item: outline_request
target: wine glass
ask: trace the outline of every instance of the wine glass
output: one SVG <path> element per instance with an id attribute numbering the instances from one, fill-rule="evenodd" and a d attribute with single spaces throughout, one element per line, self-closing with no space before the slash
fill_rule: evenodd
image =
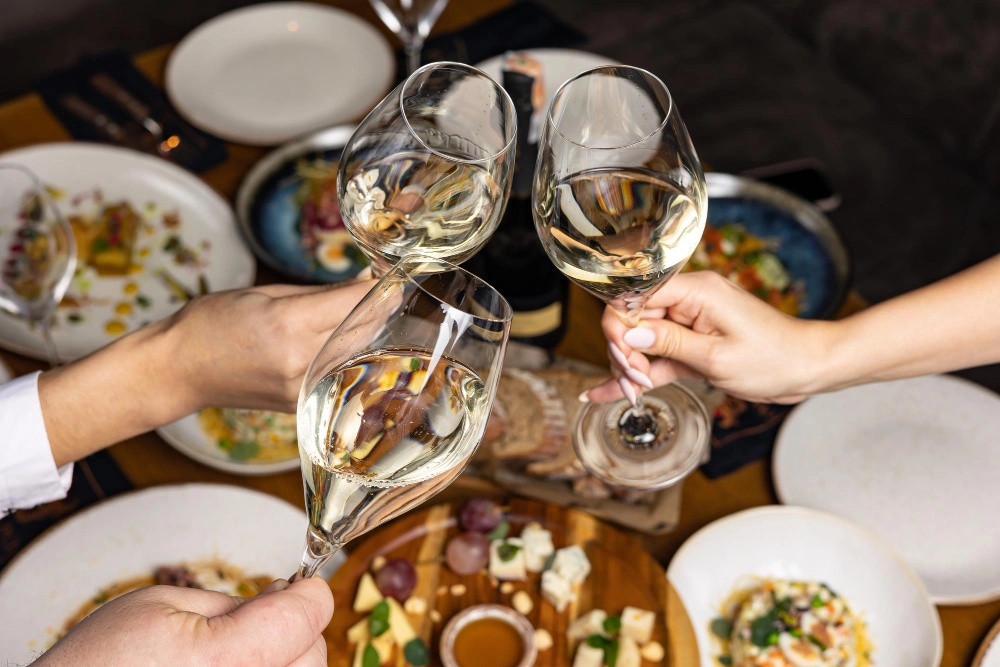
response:
<path id="1" fill-rule="evenodd" d="M 51 321 L 56 308 L 66 293 L 76 267 L 77 253 L 75 239 L 71 228 L 35 174 L 29 168 L 13 163 L 0 163 L 0 276 L 0 310 L 23 319 L 40 332 L 45 346 L 47 359 L 52 366 L 59 366 L 60 360 L 51 335 Z"/>
<path id="2" fill-rule="evenodd" d="M 513 103 L 502 87 L 478 69 L 458 63 L 440 62 L 421 67 L 384 99 L 360 124 L 343 150 L 338 177 L 338 191 L 344 223 L 359 247 L 372 261 L 372 270 L 377 277 L 411 251 L 459 264 L 477 252 L 494 232 L 503 212 L 509 192 L 515 154 L 516 117 Z"/>
<path id="3" fill-rule="evenodd" d="M 420 65 L 420 56 L 423 45 L 433 26 L 448 3 L 448 0 L 370 0 L 370 3 L 383 22 L 403 43 L 407 61 L 407 74 L 412 74 Z"/>
<path id="4" fill-rule="evenodd" d="M 298 437 L 309 526 L 302 561 L 296 578 L 311 577 L 344 543 L 417 506 L 447 486 L 464 470 L 482 439 L 500 377 L 512 315 L 509 305 L 493 288 L 467 271 L 434 257 L 411 255 L 397 263 L 372 289 L 330 337 L 306 372 L 298 404 Z M 428 263 L 439 264 L 438 272 L 426 273 Z"/>
<path id="5" fill-rule="evenodd" d="M 628 326 L 637 326 L 648 297 L 681 269 L 696 248 L 704 228 L 708 196 L 701 165 L 669 91 L 657 77 L 639 68 L 610 65 L 589 70 L 565 82 L 553 97 L 541 138 L 533 191 L 533 217 L 547 255 L 567 277 L 608 304 Z M 582 407 L 574 431 L 574 445 L 582 464 L 594 475 L 611 486 L 635 489 L 660 489 L 678 481 L 699 463 L 708 438 L 708 417 L 699 400 L 685 388 L 676 384 L 625 400 Z"/>

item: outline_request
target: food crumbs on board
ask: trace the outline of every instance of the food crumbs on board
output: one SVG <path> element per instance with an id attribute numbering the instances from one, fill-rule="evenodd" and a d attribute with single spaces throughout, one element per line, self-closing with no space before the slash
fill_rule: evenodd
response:
<path id="1" fill-rule="evenodd" d="M 108 321 L 105 326 L 105 332 L 110 335 L 119 335 L 123 333 L 127 330 L 127 325 L 121 321 L 115 320 Z"/>
<path id="2" fill-rule="evenodd" d="M 513 593 L 515 588 L 513 583 L 509 582 L 504 582 L 500 585 L 499 589 L 502 594 L 509 594 Z"/>
<path id="3" fill-rule="evenodd" d="M 422 597 L 416 596 L 412 596 L 406 600 L 404 604 L 404 609 L 408 614 L 415 615 L 421 615 L 425 613 L 427 609 L 427 603 Z"/>
<path id="4" fill-rule="evenodd" d="M 432 623 L 437 623 L 441 622 L 442 618 L 441 614 L 436 609 L 432 609 L 429 614 Z"/>
<path id="5" fill-rule="evenodd" d="M 543 628 L 538 628 L 534 632 L 536 646 L 539 651 L 544 651 L 550 649 L 553 645 L 553 639 L 550 633 Z"/>
<path id="6" fill-rule="evenodd" d="M 641 655 L 644 660 L 654 662 L 658 662 L 662 661 L 665 655 L 664 647 L 657 641 L 651 641 L 642 647 L 641 651 Z"/>
<path id="7" fill-rule="evenodd" d="M 119 315 L 125 316 L 130 315 L 133 311 L 131 304 L 126 302 L 122 302 L 117 304 L 115 308 L 115 312 Z"/>
<path id="8" fill-rule="evenodd" d="M 512 597 L 512 605 L 514 609 L 523 615 L 527 615 L 533 610 L 534 604 L 529 594 L 524 591 L 519 591 Z"/>
<path id="9" fill-rule="evenodd" d="M 495 577 L 493 576 L 489 576 L 489 581 L 491 585 L 495 588 L 497 588 L 500 584 L 499 580 Z"/>
<path id="10" fill-rule="evenodd" d="M 450 591 L 452 596 L 459 596 L 464 595 L 467 591 L 467 587 L 463 584 L 459 583 L 451 586 Z"/>
<path id="11" fill-rule="evenodd" d="M 448 591 L 448 587 L 444 585 L 441 585 L 437 590 L 437 595 L 440 596 L 445 595 Z"/>
<path id="12" fill-rule="evenodd" d="M 384 556 L 380 555 L 374 558 L 371 563 L 371 568 L 372 572 L 376 572 L 381 569 L 387 560 Z"/>

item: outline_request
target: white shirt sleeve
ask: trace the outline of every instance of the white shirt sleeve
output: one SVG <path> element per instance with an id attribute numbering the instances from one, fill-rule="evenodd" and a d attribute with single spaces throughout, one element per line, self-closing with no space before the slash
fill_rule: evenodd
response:
<path id="1" fill-rule="evenodd" d="M 45 427 L 38 391 L 38 376 L 37 372 L 0 385 L 0 518 L 11 510 L 31 507 L 65 497 L 72 482 L 72 463 L 56 469 Z"/>

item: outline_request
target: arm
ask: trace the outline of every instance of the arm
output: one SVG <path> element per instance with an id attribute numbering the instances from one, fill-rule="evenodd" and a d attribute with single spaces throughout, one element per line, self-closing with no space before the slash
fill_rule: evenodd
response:
<path id="1" fill-rule="evenodd" d="M 195 300 L 171 318 L 146 327 L 77 362 L 44 373 L 39 377 L 38 393 L 52 455 L 57 466 L 77 460 L 101 448 L 166 424 L 202 408 L 214 406 L 239 407 L 294 411 L 302 376 L 317 351 L 340 322 L 372 285 L 368 281 L 336 289 L 276 285 L 210 295 Z"/>
<path id="2" fill-rule="evenodd" d="M 864 383 L 953 370 L 1000 361 L 1000 255 L 942 281 L 888 301 L 838 322 L 802 321 L 780 313 L 719 276 L 706 272 L 677 275 L 651 298 L 645 320 L 631 330 L 608 309 L 603 318 L 615 379 L 589 391 L 583 399 L 608 401 L 640 386 L 662 385 L 681 377 L 705 379 L 728 393 L 751 401 L 796 402 L 808 395 Z"/>

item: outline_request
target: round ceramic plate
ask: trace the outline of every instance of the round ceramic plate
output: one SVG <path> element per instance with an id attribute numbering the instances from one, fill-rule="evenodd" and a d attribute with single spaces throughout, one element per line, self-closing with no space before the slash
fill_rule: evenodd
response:
<path id="1" fill-rule="evenodd" d="M 728 596 L 751 576 L 824 582 L 837 591 L 866 622 L 875 650 L 872 661 L 880 667 L 936 667 L 940 662 L 944 643 L 939 618 L 920 579 L 886 544 L 854 524 L 834 516 L 805 508 L 771 506 L 743 511 L 711 523 L 686 541 L 671 561 L 666 576 L 683 603 L 697 638 L 702 665 L 717 665 L 718 645 L 710 634 L 710 623 L 718 617 Z"/>
<path id="2" fill-rule="evenodd" d="M 342 149 L 354 132 L 354 126 L 339 126 L 324 130 L 275 150 L 257 163 L 242 182 L 236 201 L 237 214 L 244 234 L 257 256 L 272 268 L 300 280 L 321 283 L 336 283 L 354 277 L 369 261 L 355 245 L 342 221 L 337 194 L 337 168 Z"/>
<path id="3" fill-rule="evenodd" d="M 297 455 L 283 460 L 268 462 L 260 462 L 235 460 L 219 446 L 217 441 L 207 434 L 201 426 L 197 414 L 193 414 L 160 428 L 155 431 L 170 445 L 182 453 L 203 464 L 232 474 L 252 476 L 273 474 L 299 469 L 300 461 Z"/>
<path id="4" fill-rule="evenodd" d="M 717 226 L 727 223 L 735 223 L 744 227 L 749 233 L 766 240 L 775 247 L 774 252 L 794 282 L 801 286 L 803 296 L 799 316 L 810 319 L 831 317 L 836 313 L 845 298 L 851 275 L 850 259 L 842 237 L 826 216 L 813 205 L 791 193 L 773 186 L 742 177 L 718 173 L 707 173 L 706 178 L 709 200 L 707 224 Z"/>
<path id="5" fill-rule="evenodd" d="M 242 288 L 254 284 L 255 261 L 240 235 L 232 209 L 214 190 L 189 172 L 159 158 L 121 148 L 85 143 L 54 143 L 12 151 L 0 155 L 0 162 L 15 162 L 30 168 L 56 195 L 56 203 L 66 217 L 99 218 L 105 206 L 127 202 L 140 220 L 132 256 L 132 272 L 124 276 L 99 276 L 93 267 L 80 267 L 56 315 L 52 334 L 62 360 L 77 359 L 152 321 L 167 317 L 183 306 L 186 298 L 179 295 Z M 0 314 L 0 346 L 42 360 L 46 353 L 40 336 L 21 320 Z"/>
<path id="6" fill-rule="evenodd" d="M 599 55 L 581 51 L 566 49 L 542 48 L 521 51 L 537 60 L 542 66 L 545 89 L 545 101 L 542 109 L 535 112 L 546 113 L 553 95 L 565 81 L 587 70 L 602 66 L 620 64 L 613 60 Z M 506 55 L 501 55 L 486 60 L 475 66 L 502 85 L 502 68 Z"/>
<path id="7" fill-rule="evenodd" d="M 1000 536 L 994 511 L 1000 504 L 1000 449 L 996 446 L 1000 425 L 1000 396 L 970 382 L 950 376 L 931 376 L 867 385 L 810 398 L 790 414 L 778 433 L 773 459 L 773 478 L 780 501 L 830 511 L 853 521 L 879 535 L 919 573 L 937 604 L 973 604 L 1000 597 Z"/>
<path id="8" fill-rule="evenodd" d="M 982 643 L 970 667 L 1000 667 L 1000 620 L 991 629 Z"/>
<path id="9" fill-rule="evenodd" d="M 204 23 L 184 38 L 170 56 L 164 82 L 171 101 L 193 125 L 231 141 L 259 145 L 276 145 L 318 128 L 357 119 L 367 113 L 388 92 L 395 70 L 394 56 L 386 40 L 372 26 L 348 12 L 311 3 L 277 2 L 236 9 Z"/>
<path id="10" fill-rule="evenodd" d="M 302 509 L 263 493 L 225 485 L 189 484 L 153 488 L 112 498 L 76 514 L 40 536 L 6 567 L 0 581 L 0 655 L 13 664 L 27 664 L 50 644 L 70 616 L 101 589 L 122 580 L 152 572 L 158 566 L 220 558 L 251 576 L 288 577 L 298 565 L 307 519 Z"/>

